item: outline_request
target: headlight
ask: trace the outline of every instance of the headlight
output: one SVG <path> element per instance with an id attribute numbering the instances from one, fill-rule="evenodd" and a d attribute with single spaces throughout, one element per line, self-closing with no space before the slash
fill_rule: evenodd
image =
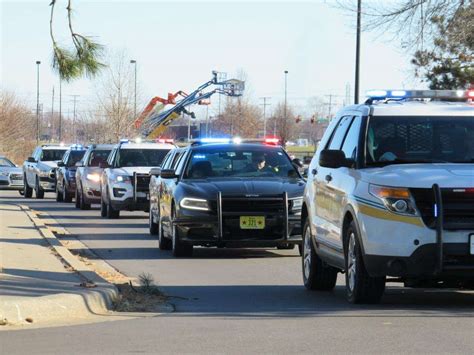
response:
<path id="1" fill-rule="evenodd" d="M 293 211 L 300 211 L 302 208 L 303 202 L 303 198 L 298 198 L 294 199 L 289 200 L 291 201 L 290 210 Z"/>
<path id="2" fill-rule="evenodd" d="M 209 206 L 208 201 L 203 199 L 189 198 L 183 198 L 180 202 L 180 206 L 183 208 L 187 209 L 196 210 L 206 211 L 210 210 Z"/>
<path id="3" fill-rule="evenodd" d="M 117 175 L 112 178 L 113 181 L 122 183 L 131 183 L 131 177 L 127 175 Z"/>
<path id="4" fill-rule="evenodd" d="M 0 171 L 0 176 L 7 176 L 10 174 L 8 172 Z"/>
<path id="5" fill-rule="evenodd" d="M 86 179 L 94 182 L 99 182 L 101 177 L 100 176 L 99 174 L 87 174 L 86 177 Z"/>
<path id="6" fill-rule="evenodd" d="M 54 174 L 54 169 L 50 169 L 52 170 L 44 171 L 46 170 L 41 170 L 39 171 L 39 175 L 42 177 L 50 177 L 51 174 Z"/>
<path id="7" fill-rule="evenodd" d="M 407 188 L 399 188 L 389 187 L 374 185 L 370 185 L 369 190 L 370 194 L 378 198 L 383 201 L 385 206 L 391 211 L 399 214 L 410 215 L 417 215 L 417 212 L 415 204 L 410 192 Z"/>

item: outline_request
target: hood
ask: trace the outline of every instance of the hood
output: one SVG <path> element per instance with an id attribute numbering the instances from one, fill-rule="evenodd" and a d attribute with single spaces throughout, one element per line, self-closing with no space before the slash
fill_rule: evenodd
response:
<path id="1" fill-rule="evenodd" d="M 57 163 L 60 161 L 40 161 L 37 166 L 38 166 L 39 169 L 44 170 L 49 170 L 55 168 L 57 168 Z"/>
<path id="2" fill-rule="evenodd" d="M 23 172 L 22 168 L 16 167 L 0 167 L 0 172 L 6 172 L 10 173 L 23 174 Z"/>
<path id="3" fill-rule="evenodd" d="M 255 197 L 262 196 L 279 195 L 287 192 L 289 198 L 302 197 L 304 192 L 305 182 L 299 179 L 262 178 L 251 180 L 243 178 L 213 179 L 187 180 L 182 180 L 180 184 L 184 190 L 190 190 L 186 192 L 195 192 L 204 197 L 210 195 L 215 196 L 220 191 L 223 196 L 240 196 L 253 195 L 248 197 Z"/>
<path id="4" fill-rule="evenodd" d="M 431 188 L 433 184 L 437 183 L 441 188 L 474 187 L 474 164 L 397 164 L 376 168 L 372 168 L 360 170 L 362 180 L 366 182 L 381 185 L 400 187 L 425 188 Z"/>
<path id="5" fill-rule="evenodd" d="M 135 173 L 142 174 L 149 174 L 150 170 L 154 167 L 123 167 L 119 168 L 114 168 L 113 170 L 114 174 L 124 175 L 128 175 L 131 176 Z"/>

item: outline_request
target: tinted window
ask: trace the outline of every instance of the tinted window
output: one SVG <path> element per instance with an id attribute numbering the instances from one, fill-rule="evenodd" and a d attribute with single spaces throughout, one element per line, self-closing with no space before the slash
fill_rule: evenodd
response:
<path id="1" fill-rule="evenodd" d="M 170 151 L 165 157 L 163 161 L 162 162 L 161 167 L 163 168 L 167 168 L 168 164 L 170 160 L 170 157 L 174 155 L 174 152 L 172 151 Z"/>
<path id="2" fill-rule="evenodd" d="M 360 134 L 361 118 L 357 116 L 353 121 L 350 127 L 342 146 L 342 150 L 345 154 L 346 158 L 355 158 Z"/>
<path id="3" fill-rule="evenodd" d="M 69 156 L 67 162 L 67 166 L 73 166 L 82 159 L 86 151 L 84 150 L 80 150 L 76 151 L 71 151 L 69 154 Z"/>
<path id="4" fill-rule="evenodd" d="M 474 163 L 474 120 L 470 117 L 423 117 L 419 116 L 411 117 L 375 117 L 370 118 L 368 126 L 366 160 L 368 165 L 385 165 L 391 163 L 442 162 L 459 163 Z"/>
<path id="5" fill-rule="evenodd" d="M 185 173 L 185 178 L 194 179 L 220 177 L 300 177 L 286 154 L 282 151 L 278 149 L 247 148 L 235 149 L 232 147 L 224 147 L 221 149 L 211 149 L 207 150 L 203 149 L 193 151 Z"/>
<path id="6" fill-rule="evenodd" d="M 339 123 L 336 127 L 335 133 L 334 133 L 330 143 L 327 149 L 340 150 L 347 131 L 352 121 L 352 116 L 346 116 L 341 119 Z"/>
<path id="7" fill-rule="evenodd" d="M 118 166 L 123 167 L 141 166 L 146 167 L 160 166 L 163 159 L 169 150 L 165 149 L 120 149 L 118 152 Z"/>
<path id="8" fill-rule="evenodd" d="M 9 160 L 5 158 L 0 158 L 0 167 L 13 167 L 16 165 L 14 164 Z"/>
<path id="9" fill-rule="evenodd" d="M 99 166 L 100 163 L 106 162 L 111 150 L 92 150 L 89 155 L 88 161 L 87 164 L 89 166 L 95 167 Z"/>
<path id="10" fill-rule="evenodd" d="M 40 158 L 41 161 L 57 161 L 62 160 L 63 157 L 66 151 L 66 150 L 62 149 L 64 150 L 45 149 L 47 150 L 42 150 L 42 152 Z"/>

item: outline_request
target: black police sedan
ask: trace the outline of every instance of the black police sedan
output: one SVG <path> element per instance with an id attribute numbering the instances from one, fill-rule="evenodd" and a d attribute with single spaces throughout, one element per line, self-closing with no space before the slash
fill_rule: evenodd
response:
<path id="1" fill-rule="evenodd" d="M 197 142 L 185 148 L 178 148 L 170 151 L 163 161 L 162 166 L 151 170 L 150 191 L 150 216 L 149 221 L 150 233 L 158 236 L 160 250 L 172 249 L 175 256 L 191 256 L 194 245 L 225 247 L 277 247 L 283 249 L 290 249 L 301 244 L 301 215 L 302 199 L 305 183 L 296 166 L 299 161 L 292 162 L 287 154 L 281 146 L 253 143 L 201 143 Z"/>

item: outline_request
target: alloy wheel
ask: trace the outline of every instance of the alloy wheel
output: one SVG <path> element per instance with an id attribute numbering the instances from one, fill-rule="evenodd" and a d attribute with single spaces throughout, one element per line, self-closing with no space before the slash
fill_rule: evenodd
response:
<path id="1" fill-rule="evenodd" d="M 347 259 L 348 265 L 347 264 L 348 281 L 348 285 L 351 292 L 354 291 L 355 284 L 356 280 L 356 272 L 357 262 L 355 241 L 355 237 L 354 233 L 351 233 L 349 237 L 348 250 L 348 255 L 347 253 L 348 261 Z"/>
<path id="2" fill-rule="evenodd" d="M 311 251 L 312 253 L 311 246 L 311 240 L 310 229 L 309 227 L 305 230 L 304 243 L 303 257 L 304 263 L 304 273 L 305 279 L 309 279 L 310 275 L 311 265 L 312 260 L 311 259 Z"/>

